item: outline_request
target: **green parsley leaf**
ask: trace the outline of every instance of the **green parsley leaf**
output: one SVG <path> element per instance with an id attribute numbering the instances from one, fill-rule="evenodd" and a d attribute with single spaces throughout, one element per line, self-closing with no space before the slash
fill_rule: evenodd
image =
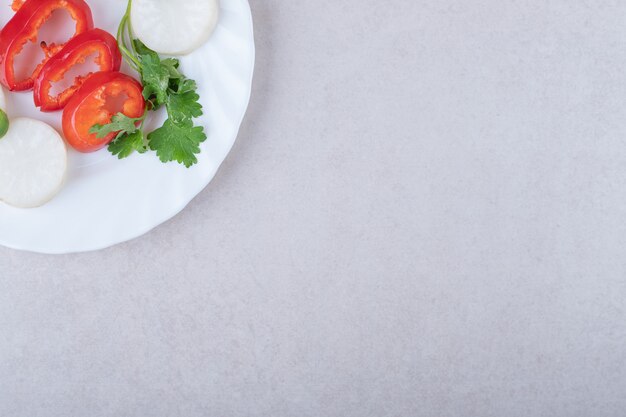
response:
<path id="1" fill-rule="evenodd" d="M 197 84 L 195 80 L 189 79 L 184 79 L 182 83 L 181 82 L 176 92 L 180 94 L 185 92 L 194 91 L 194 93 L 197 89 Z"/>
<path id="2" fill-rule="evenodd" d="M 177 79 L 170 79 L 170 94 L 180 94 L 191 91 L 194 92 L 197 90 L 197 85 L 194 80 L 188 79 L 184 77 Z"/>
<path id="3" fill-rule="evenodd" d="M 181 94 L 171 94 L 167 103 L 167 109 L 170 119 L 175 123 L 179 123 L 199 117 L 203 114 L 202 105 L 198 102 L 200 97 L 195 91 L 188 91 Z"/>
<path id="4" fill-rule="evenodd" d="M 160 56 L 156 52 L 146 46 L 142 41 L 138 39 L 134 39 L 133 42 L 135 49 L 140 56 L 145 55 L 151 55 L 158 58 Z"/>
<path id="5" fill-rule="evenodd" d="M 128 134 L 125 133 L 118 137 L 108 145 L 108 149 L 113 155 L 117 155 L 119 159 L 126 158 L 136 151 L 139 153 L 145 153 L 147 149 L 144 143 L 143 132 L 140 130 L 136 130 L 135 132 Z"/>
<path id="6" fill-rule="evenodd" d="M 168 58 L 161 61 L 162 66 L 163 66 L 168 69 L 168 70 L 170 74 L 170 79 L 178 79 L 183 78 L 183 77 L 182 73 L 178 70 L 180 63 L 178 59 L 170 58 Z"/>
<path id="7" fill-rule="evenodd" d="M 199 102 L 196 82 L 186 78 L 180 70 L 180 60 L 173 58 L 161 59 L 158 53 L 150 49 L 138 39 L 134 39 L 130 23 L 130 3 L 118 29 L 118 43 L 125 58 L 131 66 L 140 73 L 143 86 L 143 94 L 148 110 L 156 110 L 165 104 L 169 118 L 162 126 L 150 133 L 144 139 L 142 129 L 135 127 L 135 120 L 118 116 L 107 126 L 94 126 L 91 131 L 105 136 L 113 132 L 119 132 L 115 140 L 109 144 L 109 150 L 121 159 L 137 151 L 143 153 L 150 149 L 155 151 L 162 162 L 176 161 L 188 167 L 198 162 L 196 156 L 200 151 L 200 144 L 206 140 L 207 136 L 202 126 L 194 126 L 193 119 L 203 115 L 202 106 Z M 128 47 L 126 39 L 132 39 L 132 45 Z M 143 121 L 145 116 L 138 120 Z"/>
<path id="8" fill-rule="evenodd" d="M 122 113 L 120 112 L 113 116 L 110 123 L 104 125 L 96 124 L 90 128 L 89 133 L 95 134 L 98 139 L 104 138 L 111 133 L 118 132 L 118 137 L 124 134 L 129 134 L 134 133 L 137 129 L 136 123 L 143 118 L 130 118 Z"/>
<path id="9" fill-rule="evenodd" d="M 141 58 L 142 68 L 141 72 L 142 80 L 144 86 L 143 93 L 144 98 L 148 101 L 153 101 L 153 104 L 157 107 L 165 103 L 167 99 L 167 95 L 170 81 L 170 71 L 167 66 L 162 65 L 158 56 L 148 55 L 142 55 Z M 151 100 L 154 96 L 155 100 Z"/>
<path id="10" fill-rule="evenodd" d="M 197 163 L 196 154 L 200 153 L 199 145 L 207 139 L 205 132 L 203 127 L 194 127 L 191 120 L 181 123 L 175 123 L 168 119 L 163 126 L 150 133 L 148 138 L 150 149 L 156 151 L 157 155 L 162 162 L 176 161 L 184 165 L 188 168 Z"/>

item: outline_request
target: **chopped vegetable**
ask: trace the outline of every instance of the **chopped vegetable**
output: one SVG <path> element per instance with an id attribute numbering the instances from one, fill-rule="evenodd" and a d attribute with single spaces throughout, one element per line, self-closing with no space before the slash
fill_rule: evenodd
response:
<path id="1" fill-rule="evenodd" d="M 176 123 L 170 119 L 166 121 L 164 125 L 149 134 L 148 137 L 149 144 L 151 149 L 156 151 L 159 158 L 162 162 L 176 161 L 184 165 L 188 168 L 197 162 L 196 154 L 200 153 L 199 145 L 207 138 L 202 127 L 194 127 L 191 121 Z"/>
<path id="2" fill-rule="evenodd" d="M 6 134 L 9 128 L 10 123 L 7 115 L 5 111 L 6 107 L 6 100 L 4 92 L 4 88 L 0 86 L 0 139 L 2 139 Z"/>
<path id="3" fill-rule="evenodd" d="M 136 151 L 139 153 L 145 153 L 147 149 L 145 144 L 143 132 L 140 130 L 135 130 L 134 132 L 125 134 L 109 144 L 108 148 L 111 153 L 121 159 L 129 156 Z"/>
<path id="4" fill-rule="evenodd" d="M 30 208 L 41 206 L 53 198 L 61 188 L 65 179 L 67 167 L 67 154 L 65 145 L 60 135 L 50 126 L 41 121 L 25 118 L 19 118 L 12 121 L 11 126 L 6 135 L 0 142 L 0 200 L 17 207 Z"/>
<path id="5" fill-rule="evenodd" d="M 91 58 L 102 72 L 119 71 L 122 58 L 115 38 L 107 32 L 100 29 L 93 29 L 78 35 L 68 42 L 63 49 L 46 63 L 35 81 L 34 88 L 34 95 L 35 105 L 40 107 L 42 111 L 52 111 L 62 109 L 91 73 L 83 74 L 76 77 L 73 83 L 56 95 L 52 95 L 53 85 L 62 81 L 68 72 L 77 66 L 85 63 L 86 59 Z"/>
<path id="6" fill-rule="evenodd" d="M 81 87 L 70 100 L 64 109 L 62 122 L 64 135 L 68 143 L 77 150 L 81 152 L 92 152 L 103 148 L 113 140 L 120 136 L 119 131 L 133 128 L 126 125 L 118 125 L 121 117 L 115 115 L 122 114 L 128 118 L 134 119 L 131 123 L 141 124 L 145 114 L 146 104 L 142 95 L 142 86 L 138 81 L 127 75 L 117 72 L 98 72 L 88 77 Z M 93 131 L 93 125 L 106 126 L 106 128 L 97 132 Z"/>
<path id="7" fill-rule="evenodd" d="M 100 125 L 95 125 L 91 127 L 90 132 L 96 135 L 97 138 L 104 138 L 113 133 L 115 133 L 115 138 L 120 138 L 124 135 L 129 135 L 138 131 L 137 124 L 142 122 L 144 120 L 144 116 L 136 118 L 129 117 L 122 113 L 118 113 L 112 116 L 111 120 L 108 124 Z"/>
<path id="8" fill-rule="evenodd" d="M 82 0 L 27 0 L 19 9 L 2 30 L 0 37 L 0 82 L 12 91 L 22 91 L 31 89 L 37 76 L 46 62 L 63 47 L 67 40 L 60 44 L 42 42 L 40 46 L 44 52 L 45 56 L 41 62 L 36 64 L 27 76 L 16 74 L 15 63 L 17 57 L 28 43 L 37 42 L 38 34 L 40 29 L 56 10 L 66 10 L 76 23 L 74 33 L 71 38 L 92 28 L 93 22 L 90 7 Z"/>
<path id="9" fill-rule="evenodd" d="M 121 22 L 118 33 L 118 44 L 124 57 L 131 66 L 140 73 L 143 86 L 143 96 L 147 103 L 148 110 L 156 111 L 165 105 L 168 118 L 162 127 L 146 135 L 142 133 L 143 119 L 140 124 L 133 120 L 124 120 L 124 114 L 111 119 L 113 126 L 100 123 L 93 126 L 90 132 L 100 137 L 115 132 L 119 132 L 114 140 L 109 146 L 109 150 L 120 158 L 127 157 L 134 150 L 143 152 L 146 148 L 155 151 L 162 162 L 175 161 L 189 168 L 197 162 L 197 155 L 200 151 L 199 144 L 205 141 L 207 137 L 202 126 L 194 126 L 193 120 L 203 114 L 202 106 L 199 102 L 196 82 L 185 77 L 180 70 L 180 63 L 178 59 L 170 58 L 164 59 L 137 39 L 130 41 L 133 37 L 129 16 L 131 5 L 129 0 L 127 11 Z M 145 137 L 142 141 L 138 140 L 140 134 Z M 139 116 L 125 115 L 132 119 Z"/>
<path id="10" fill-rule="evenodd" d="M 131 22 L 136 36 L 150 48 L 160 53 L 168 55 L 185 55 L 203 45 L 213 32 L 217 24 L 219 12 L 219 0 L 132 0 Z"/>
<path id="11" fill-rule="evenodd" d="M 17 11 L 22 7 L 26 0 L 14 0 L 11 7 L 15 11 Z"/>
<path id="12" fill-rule="evenodd" d="M 0 109 L 0 139 L 1 139 L 5 136 L 8 131 L 10 123 L 7 115 L 4 111 Z"/>

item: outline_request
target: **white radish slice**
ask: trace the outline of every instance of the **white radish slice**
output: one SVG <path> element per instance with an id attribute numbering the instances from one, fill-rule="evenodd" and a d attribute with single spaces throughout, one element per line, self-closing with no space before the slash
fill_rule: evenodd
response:
<path id="1" fill-rule="evenodd" d="M 168 55 L 185 55 L 202 46 L 209 38 L 215 29 L 219 15 L 219 0 L 133 0 L 131 12 L 131 22 L 134 34 L 147 46 L 157 52 Z"/>
<path id="2" fill-rule="evenodd" d="M 63 140 L 56 130 L 44 122 L 27 118 L 19 118 L 11 120 L 9 130 L 6 135 L 0 141 L 0 200 L 12 206 L 23 208 L 32 208 L 40 206 L 51 200 L 60 190 L 64 182 L 67 168 L 67 150 Z"/>

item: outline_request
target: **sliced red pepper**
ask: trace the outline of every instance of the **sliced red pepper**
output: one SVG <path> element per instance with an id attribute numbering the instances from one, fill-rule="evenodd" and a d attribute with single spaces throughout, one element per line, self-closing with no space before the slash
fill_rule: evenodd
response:
<path id="1" fill-rule="evenodd" d="M 39 30 L 52 15 L 54 11 L 61 9 L 66 10 L 75 22 L 75 32 L 69 39 L 94 27 L 90 7 L 82 0 L 27 0 L 2 30 L 0 34 L 0 82 L 12 91 L 21 91 L 31 89 L 35 79 L 47 60 L 61 49 L 67 41 L 58 45 L 53 43 L 47 46 L 44 42 L 41 46 L 45 53 L 45 58 L 35 68 L 29 77 L 16 77 L 14 66 L 15 60 L 27 43 L 37 41 Z"/>
<path id="2" fill-rule="evenodd" d="M 50 95 L 53 84 L 64 79 L 67 72 L 77 65 L 83 64 L 91 55 L 96 54 L 95 63 L 101 72 L 119 71 L 122 58 L 115 38 L 106 31 L 99 29 L 93 29 L 76 36 L 67 43 L 62 50 L 46 62 L 35 81 L 34 86 L 34 97 L 35 105 L 43 111 L 52 111 L 62 109 L 91 73 L 76 77 L 73 84 L 55 96 Z"/>
<path id="3" fill-rule="evenodd" d="M 143 87 L 137 80 L 125 74 L 118 72 L 97 72 L 88 77 L 80 88 L 69 101 L 64 110 L 62 120 L 63 131 L 67 142 L 79 152 L 93 152 L 103 148 L 115 138 L 116 132 L 112 133 L 103 138 L 99 138 L 94 134 L 90 133 L 90 129 L 96 124 L 105 125 L 111 122 L 112 116 L 120 112 L 131 118 L 139 118 L 143 116 L 146 106 L 143 96 Z"/>
<path id="4" fill-rule="evenodd" d="M 14 0 L 11 7 L 14 11 L 18 11 L 22 6 L 25 2 L 27 0 Z"/>

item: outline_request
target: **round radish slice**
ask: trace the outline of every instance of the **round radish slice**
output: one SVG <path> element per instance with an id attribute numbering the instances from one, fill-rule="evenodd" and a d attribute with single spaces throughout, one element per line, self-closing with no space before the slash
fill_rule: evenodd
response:
<path id="1" fill-rule="evenodd" d="M 204 44 L 214 30 L 219 16 L 219 0 L 133 0 L 131 12 L 131 22 L 134 34 L 148 47 L 160 53 L 170 55 L 183 55 L 191 52 Z"/>
<path id="2" fill-rule="evenodd" d="M 11 121 L 9 130 L 5 137 L 0 140 L 0 200 L 12 206 L 23 208 L 31 208 L 43 205 L 53 198 L 61 188 L 64 182 L 67 166 L 67 153 L 65 144 L 57 131 L 45 123 L 37 120 L 26 118 L 18 118 Z"/>

